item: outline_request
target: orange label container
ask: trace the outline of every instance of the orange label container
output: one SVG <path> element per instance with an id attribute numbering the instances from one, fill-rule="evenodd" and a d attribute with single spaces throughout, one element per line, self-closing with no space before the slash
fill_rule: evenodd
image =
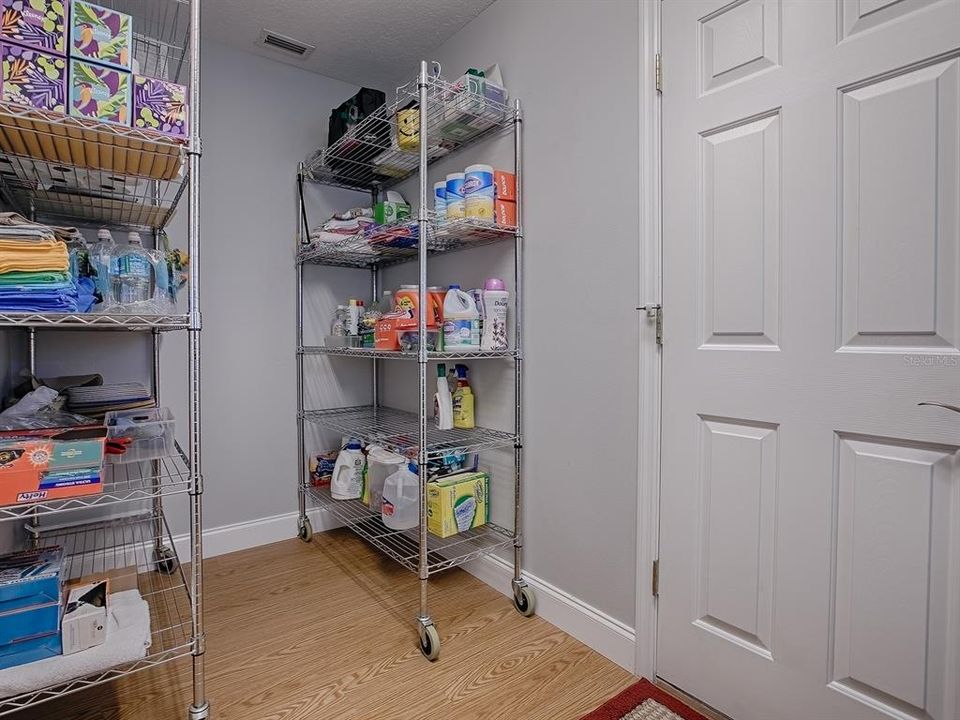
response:
<path id="1" fill-rule="evenodd" d="M 517 210 L 516 203 L 498 199 L 495 202 L 495 224 L 502 226 L 515 227 L 517 223 Z"/>
<path id="2" fill-rule="evenodd" d="M 494 174 L 495 198 L 502 200 L 516 202 L 516 183 L 515 174 L 495 169 Z"/>
<path id="3" fill-rule="evenodd" d="M 404 286 L 394 294 L 397 309 L 405 316 L 397 320 L 396 328 L 401 330 L 417 328 L 419 319 L 419 290 L 411 286 Z M 427 326 L 431 328 L 437 328 L 442 323 L 442 311 L 444 295 L 440 289 L 428 289 Z"/>

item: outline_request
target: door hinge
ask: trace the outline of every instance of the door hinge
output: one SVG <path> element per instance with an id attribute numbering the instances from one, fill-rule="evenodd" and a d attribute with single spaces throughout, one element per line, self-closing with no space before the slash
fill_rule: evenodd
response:
<path id="1" fill-rule="evenodd" d="M 657 53 L 655 57 L 655 88 L 658 93 L 662 93 L 662 73 L 661 54 Z"/>
<path id="2" fill-rule="evenodd" d="M 652 581 L 651 588 L 653 596 L 658 597 L 659 595 L 659 559 L 653 561 L 652 570 Z"/>

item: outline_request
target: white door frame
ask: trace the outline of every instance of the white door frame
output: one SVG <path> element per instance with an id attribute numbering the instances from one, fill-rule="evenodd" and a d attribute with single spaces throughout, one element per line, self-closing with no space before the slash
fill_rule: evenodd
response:
<path id="1" fill-rule="evenodd" d="M 652 570 L 659 553 L 660 458 L 661 438 L 661 350 L 656 341 L 656 325 L 643 310 L 638 310 L 640 328 L 639 339 L 639 406 L 637 521 L 637 573 L 635 639 L 635 674 L 653 680 L 656 675 L 657 601 L 652 592 Z M 661 103 L 657 85 L 657 57 L 660 52 L 660 28 L 661 0 L 638 0 L 640 15 L 639 120 L 640 134 L 639 181 L 640 241 L 639 292 L 637 306 L 660 305 L 662 296 L 661 287 Z M 669 307 L 664 312 L 669 319 Z M 669 329 L 665 341 L 669 343 Z"/>

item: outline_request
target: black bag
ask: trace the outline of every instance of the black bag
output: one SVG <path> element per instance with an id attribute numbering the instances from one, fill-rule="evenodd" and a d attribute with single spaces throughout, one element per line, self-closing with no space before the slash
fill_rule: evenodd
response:
<path id="1" fill-rule="evenodd" d="M 330 147 L 348 133 L 352 128 L 371 115 L 379 108 L 385 105 L 386 99 L 385 93 L 369 88 L 361 88 L 355 95 L 331 111 L 328 134 L 328 147 Z M 389 123 L 384 121 L 382 129 L 377 122 L 377 127 L 371 127 L 370 131 L 374 137 L 366 139 L 376 142 L 379 137 L 389 137 Z M 343 157 L 350 152 L 350 148 L 344 148 L 345 152 L 337 151 L 337 157 Z"/>

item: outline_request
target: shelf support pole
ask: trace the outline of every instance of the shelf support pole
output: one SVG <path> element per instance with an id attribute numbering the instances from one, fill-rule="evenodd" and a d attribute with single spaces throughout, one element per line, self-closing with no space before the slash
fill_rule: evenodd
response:
<path id="1" fill-rule="evenodd" d="M 303 264 L 298 261 L 296 265 L 296 332 L 297 356 L 296 360 L 297 384 L 297 427 L 298 449 L 298 525 L 300 529 L 306 527 L 307 517 L 307 503 L 306 499 L 308 483 L 305 442 L 304 411 L 304 357 L 303 352 L 304 330 L 303 273 Z M 303 192 L 305 165 L 302 161 L 298 167 L 298 218 L 297 251 L 306 243 L 306 235 L 309 231 L 305 222 L 305 206 Z"/>
<path id="2" fill-rule="evenodd" d="M 202 506 L 203 484 L 201 446 L 201 347 L 200 282 L 201 275 L 200 164 L 202 152 L 201 129 L 201 0 L 190 0 L 190 102 L 191 118 L 188 156 L 189 168 L 188 232 L 191 279 L 189 284 L 188 375 L 189 395 L 188 410 L 190 474 L 190 517 L 191 561 L 190 576 L 193 655 L 192 660 L 193 700 L 189 710 L 189 720 L 204 720 L 210 716 L 210 706 L 206 696 L 204 667 L 205 637 L 204 627 Z"/>
<path id="3" fill-rule="evenodd" d="M 419 521 L 419 546 L 418 573 L 420 585 L 419 621 L 422 626 L 432 624 L 428 610 L 428 581 L 429 575 L 428 556 L 427 507 L 427 413 L 426 408 L 428 356 L 426 331 L 428 297 L 427 293 L 428 207 L 428 141 L 427 136 L 428 114 L 428 63 L 422 60 L 418 80 L 420 126 L 419 131 L 419 196 L 418 227 L 419 301 L 418 333 L 419 337 L 418 362 L 418 400 L 419 404 L 418 461 L 420 496 Z"/>
<path id="4" fill-rule="evenodd" d="M 519 98 L 515 101 L 514 112 L 515 173 L 517 208 L 517 222 L 514 259 L 515 303 L 514 313 L 516 358 L 515 359 L 515 406 L 514 431 L 517 438 L 514 451 L 515 468 L 514 549 L 514 576 L 513 583 L 515 592 L 523 585 L 522 570 L 523 526 L 523 498 L 522 475 L 523 445 L 523 253 L 522 138 L 523 117 L 521 104 Z"/>

